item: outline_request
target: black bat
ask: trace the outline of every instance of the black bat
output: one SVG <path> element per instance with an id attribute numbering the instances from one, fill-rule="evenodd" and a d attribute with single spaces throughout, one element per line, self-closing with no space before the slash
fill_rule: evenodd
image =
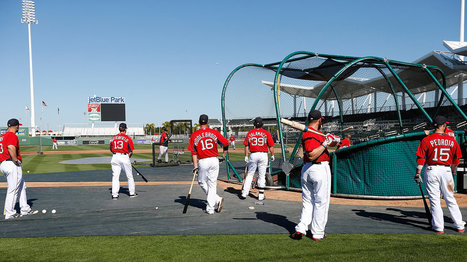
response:
<path id="1" fill-rule="evenodd" d="M 145 177 L 140 173 L 142 172 L 140 172 L 136 169 L 137 168 L 132 165 L 133 169 L 136 171 L 137 175 L 141 176 L 141 178 L 146 182 L 147 182 L 149 181 L 145 178 L 147 177 Z"/>
<path id="2" fill-rule="evenodd" d="M 184 214 L 188 211 L 187 210 L 191 196 L 193 186 L 195 178 L 198 173 L 197 169 L 194 173 L 193 171 L 193 177 L 189 191 L 188 196 L 187 194 L 186 200 L 183 211 L 183 215 Z"/>
<path id="3" fill-rule="evenodd" d="M 431 226 L 432 220 L 432 215 L 426 201 L 421 185 L 421 183 L 418 183 L 421 193 L 423 201 L 426 214 L 430 227 Z"/>

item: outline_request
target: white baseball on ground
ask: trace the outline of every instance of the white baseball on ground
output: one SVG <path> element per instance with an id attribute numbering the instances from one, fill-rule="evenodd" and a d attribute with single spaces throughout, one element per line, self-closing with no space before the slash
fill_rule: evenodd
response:
<path id="1" fill-rule="evenodd" d="M 42 212 L 44 214 L 47 212 L 46 209 L 43 209 Z"/>
<path id="2" fill-rule="evenodd" d="M 159 207 L 157 206 L 156 205 L 155 210 L 158 210 Z"/>
<path id="3" fill-rule="evenodd" d="M 55 214 L 56 212 L 56 210 L 54 208 L 51 212 L 51 213 Z"/>
<path id="4" fill-rule="evenodd" d="M 252 209 L 256 209 L 252 206 L 250 206 L 249 209 L 254 210 Z"/>

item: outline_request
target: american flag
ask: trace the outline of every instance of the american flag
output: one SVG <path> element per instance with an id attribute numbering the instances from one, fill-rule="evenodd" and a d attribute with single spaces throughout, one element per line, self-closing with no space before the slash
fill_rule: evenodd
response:
<path id="1" fill-rule="evenodd" d="M 27 111 L 29 111 L 30 110 L 28 106 L 26 104 L 25 109 Z"/>
<path id="2" fill-rule="evenodd" d="M 42 106 L 47 106 L 47 105 L 43 100 L 42 102 Z"/>

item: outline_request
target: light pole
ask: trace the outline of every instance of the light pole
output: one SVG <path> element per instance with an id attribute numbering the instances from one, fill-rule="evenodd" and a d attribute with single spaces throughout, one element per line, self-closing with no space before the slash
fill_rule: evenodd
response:
<path id="1" fill-rule="evenodd" d="M 35 115 L 34 92 L 33 75 L 32 54 L 31 31 L 31 24 L 37 24 L 38 22 L 35 16 L 35 2 L 30 0 L 22 0 L 22 16 L 21 23 L 28 25 L 28 29 L 29 51 L 29 55 L 30 77 L 30 84 L 31 114 L 31 132 L 32 136 L 36 135 Z"/>

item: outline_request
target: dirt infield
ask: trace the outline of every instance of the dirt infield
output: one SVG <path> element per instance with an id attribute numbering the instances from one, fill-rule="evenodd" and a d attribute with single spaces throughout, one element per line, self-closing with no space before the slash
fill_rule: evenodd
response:
<path id="1" fill-rule="evenodd" d="M 353 199 L 339 198 L 335 197 L 331 197 L 331 204 L 336 205 L 345 205 L 368 206 L 386 206 L 409 207 L 424 207 L 423 203 L 421 199 L 411 200 L 375 200 Z M 292 201 L 301 202 L 301 192 L 292 191 L 276 190 L 268 190 L 265 194 L 268 198 L 277 200 Z M 455 194 L 457 202 L 460 207 L 467 207 L 467 194 Z M 241 190 L 241 185 L 229 183 L 218 181 L 219 186 L 225 189 L 232 188 L 236 190 Z M 255 189 L 250 191 L 252 194 L 257 195 L 259 190 Z M 446 206 L 444 201 L 442 201 L 443 208 Z"/>

